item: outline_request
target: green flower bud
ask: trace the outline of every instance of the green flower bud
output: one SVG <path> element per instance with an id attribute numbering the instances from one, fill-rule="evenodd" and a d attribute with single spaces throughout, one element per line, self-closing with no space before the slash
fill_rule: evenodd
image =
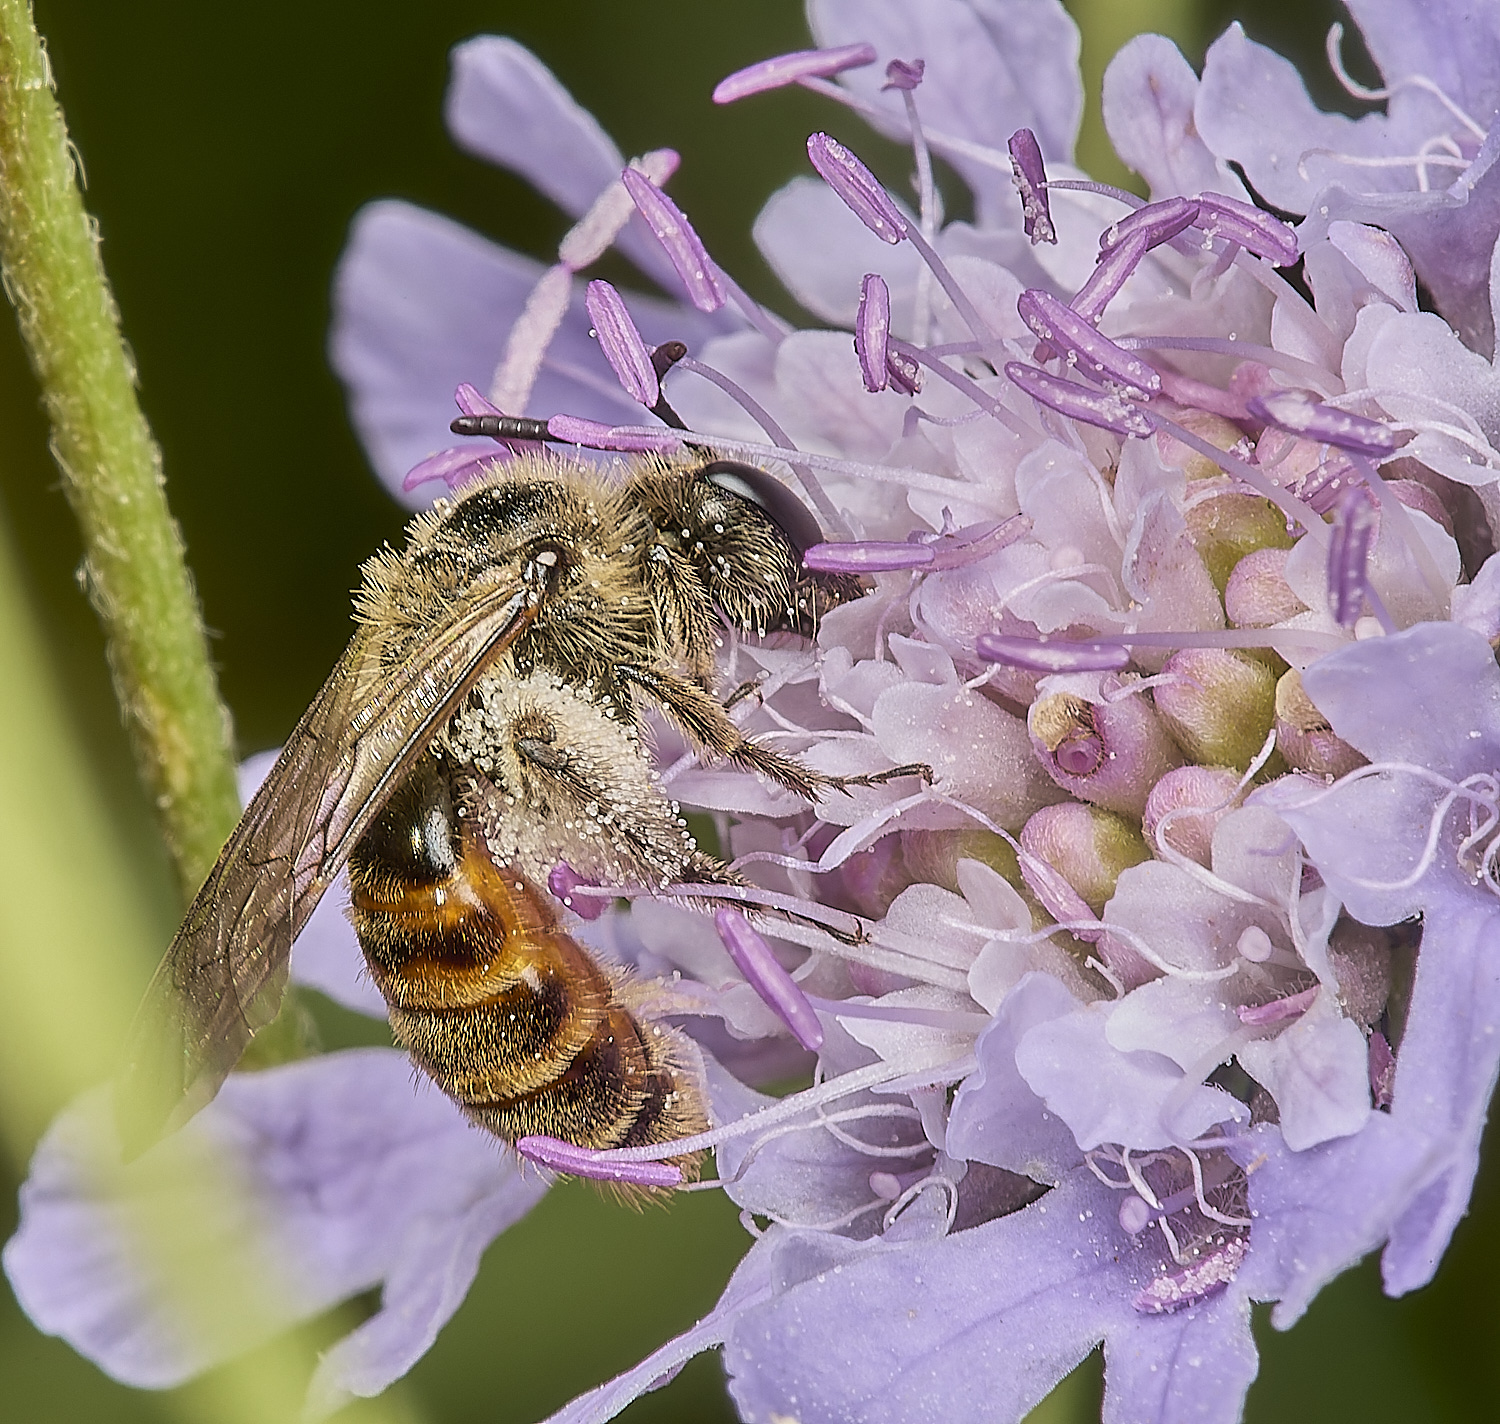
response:
<path id="1" fill-rule="evenodd" d="M 1275 678 L 1265 664 L 1244 653 L 1218 648 L 1190 648 L 1174 653 L 1164 666 L 1163 674 L 1176 676 L 1154 688 L 1155 705 L 1163 722 L 1190 759 L 1200 764 L 1245 770 L 1264 744 L 1275 717 Z"/>
<path id="2" fill-rule="evenodd" d="M 1126 869 L 1149 858 L 1150 853 L 1137 825 L 1124 817 L 1098 807 L 1078 802 L 1068 802 L 1043 808 L 1030 818 L 1020 834 L 1023 848 L 1057 870 L 1097 915 L 1113 894 L 1119 875 Z"/>

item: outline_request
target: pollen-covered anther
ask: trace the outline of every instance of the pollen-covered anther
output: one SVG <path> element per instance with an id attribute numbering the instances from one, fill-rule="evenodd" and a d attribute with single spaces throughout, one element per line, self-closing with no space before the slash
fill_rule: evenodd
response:
<path id="1" fill-rule="evenodd" d="M 760 61 L 729 75 L 716 86 L 711 96 L 714 103 L 724 105 L 755 94 L 784 87 L 810 78 L 827 78 L 849 69 L 866 66 L 876 61 L 877 53 L 873 45 L 865 42 L 843 46 L 791 52 Z"/>
<path id="2" fill-rule="evenodd" d="M 1201 205 L 1197 198 L 1173 197 L 1159 202 L 1149 203 L 1116 221 L 1100 233 L 1099 244 L 1101 253 L 1107 253 L 1137 235 L 1144 237 L 1150 248 L 1169 241 L 1190 226 L 1199 216 Z"/>
<path id="3" fill-rule="evenodd" d="M 1021 201 L 1024 232 L 1033 245 L 1044 242 L 1056 244 L 1057 236 L 1050 209 L 1044 161 L 1034 133 L 1030 128 L 1021 128 L 1011 135 L 1007 146 L 1011 158 L 1013 179 Z"/>
<path id="4" fill-rule="evenodd" d="M 896 245 L 908 236 L 908 223 L 884 188 L 867 167 L 848 149 L 826 133 L 818 132 L 807 139 L 807 151 L 812 165 L 840 198 L 873 233 L 889 244 Z"/>
<path id="5" fill-rule="evenodd" d="M 557 1172 L 599 1180 L 662 1188 L 680 1186 L 683 1180 L 681 1169 L 668 1162 L 617 1160 L 607 1153 L 585 1148 L 545 1135 L 531 1135 L 519 1139 L 515 1145 L 517 1153 L 527 1160 Z"/>
<path id="6" fill-rule="evenodd" d="M 1119 387 L 1125 394 L 1141 399 L 1161 391 L 1161 377 L 1149 364 L 1104 336 L 1069 306 L 1042 289 L 1033 288 L 1023 292 L 1017 302 L 1018 313 L 1030 329 L 1071 364 L 1087 372 L 1102 382 Z"/>
<path id="7" fill-rule="evenodd" d="M 1055 868 L 1096 914 L 1102 911 L 1123 871 L 1149 858 L 1149 850 L 1138 828 L 1126 818 L 1096 806 L 1074 801 L 1041 808 L 1026 822 L 1020 837 L 1023 849 Z"/>
<path id="8" fill-rule="evenodd" d="M 1235 1277 L 1248 1252 L 1248 1242 L 1242 1235 L 1227 1235 L 1218 1249 L 1179 1270 L 1156 1277 L 1133 1298 L 1132 1305 L 1137 1311 L 1146 1314 L 1165 1314 L 1191 1306 L 1224 1289 Z"/>
<path id="9" fill-rule="evenodd" d="M 1212 191 L 1198 194 L 1199 213 L 1192 224 L 1209 236 L 1230 242 L 1279 266 L 1289 266 L 1297 260 L 1299 249 L 1297 234 L 1289 225 L 1251 204 Z"/>
<path id="10" fill-rule="evenodd" d="M 1367 603 L 1387 633 L 1396 631 L 1394 623 L 1369 580 L 1369 560 L 1377 532 L 1377 511 L 1372 498 L 1364 488 L 1352 488 L 1346 491 L 1337 508 L 1328 547 L 1326 569 L 1329 608 L 1335 620 L 1346 629 L 1356 629 L 1364 616 Z"/>
<path id="11" fill-rule="evenodd" d="M 1110 696 L 1126 686 L 1117 675 L 1105 674 L 1097 682 L 1098 700 L 1092 701 L 1071 690 L 1051 691 L 1045 679 L 1028 715 L 1028 729 L 1034 751 L 1053 780 L 1080 800 L 1139 819 L 1152 785 L 1182 760 L 1146 696 Z M 1056 681 L 1074 682 L 1071 676 Z"/>
<path id="12" fill-rule="evenodd" d="M 717 311 L 725 305 L 727 295 L 717 269 L 696 232 L 676 204 L 643 173 L 627 167 L 622 174 L 622 180 L 637 209 L 660 243 L 682 281 L 692 304 L 703 312 Z"/>
<path id="13" fill-rule="evenodd" d="M 1275 722 L 1278 748 L 1290 766 L 1313 775 L 1335 779 L 1367 763 L 1366 757 L 1334 733 L 1331 725 L 1306 693 L 1299 671 L 1294 668 L 1284 673 L 1277 683 L 1275 693 Z"/>
<path id="14" fill-rule="evenodd" d="M 1295 435 L 1377 459 L 1389 456 L 1397 447 L 1396 433 L 1383 423 L 1325 404 L 1303 390 L 1282 390 L 1253 397 L 1247 404 L 1252 415 Z"/>
<path id="15" fill-rule="evenodd" d="M 1265 663 L 1245 653 L 1222 648 L 1190 648 L 1177 651 L 1167 660 L 1154 693 L 1157 712 L 1178 744 L 1196 764 L 1245 770 L 1264 744 L 1275 717 L 1275 678 Z"/>
<path id="16" fill-rule="evenodd" d="M 863 277 L 855 324 L 854 343 L 865 388 L 873 394 L 884 390 L 889 381 L 889 364 L 890 306 L 888 285 L 878 274 L 870 273 Z"/>
<path id="17" fill-rule="evenodd" d="M 765 940 L 738 910 L 721 909 L 715 912 L 715 927 L 729 955 L 751 986 L 786 1025 L 798 1042 L 809 1051 L 818 1051 L 824 1040 L 824 1033 L 815 1011 L 791 976 L 779 962 Z"/>
<path id="18" fill-rule="evenodd" d="M 660 396 L 659 382 L 650 353 L 618 292 L 606 281 L 592 280 L 586 288 L 585 306 L 601 349 L 624 389 L 631 398 L 647 408 L 655 405 Z"/>
<path id="19" fill-rule="evenodd" d="M 1003 369 L 1006 377 L 1022 391 L 1040 404 L 1069 418 L 1125 436 L 1147 437 L 1156 429 L 1146 412 L 1115 392 L 1082 385 L 1020 362 L 1008 362 Z"/>

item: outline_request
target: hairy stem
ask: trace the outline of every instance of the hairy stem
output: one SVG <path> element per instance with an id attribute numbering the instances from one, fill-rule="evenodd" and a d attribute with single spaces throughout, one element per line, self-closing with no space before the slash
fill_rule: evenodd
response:
<path id="1" fill-rule="evenodd" d="M 84 207 L 45 51 L 32 23 L 29 0 L 0 0 L 0 264 L 52 425 L 52 449 L 85 540 L 87 588 L 106 632 L 116 692 L 135 747 L 139 769 L 157 807 L 185 896 L 196 890 L 238 814 L 227 711 L 219 699 L 195 592 L 185 564 L 181 535 L 166 506 L 159 453 L 136 399 L 134 369 L 120 337 L 117 309 L 99 257 L 97 230 Z"/>

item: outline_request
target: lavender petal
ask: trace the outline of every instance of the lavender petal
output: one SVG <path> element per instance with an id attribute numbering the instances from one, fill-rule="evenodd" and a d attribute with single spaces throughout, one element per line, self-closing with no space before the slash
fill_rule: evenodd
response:
<path id="1" fill-rule="evenodd" d="M 716 86 L 711 96 L 714 103 L 724 105 L 755 94 L 783 87 L 811 77 L 828 77 L 846 70 L 875 63 L 877 56 L 875 48 L 867 43 L 856 43 L 833 48 L 805 50 L 787 53 L 755 63 L 729 75 Z"/>
<path id="2" fill-rule="evenodd" d="M 892 245 L 900 243 L 909 233 L 906 220 L 875 176 L 852 152 L 825 133 L 819 132 L 809 136 L 807 150 L 812 165 L 847 206 L 882 240 Z"/>

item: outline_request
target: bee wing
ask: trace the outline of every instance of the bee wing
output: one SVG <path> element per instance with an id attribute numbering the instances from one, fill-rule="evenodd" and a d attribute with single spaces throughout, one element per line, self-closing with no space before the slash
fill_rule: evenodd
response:
<path id="1" fill-rule="evenodd" d="M 209 874 L 154 975 L 132 1029 L 121 1107 L 121 1131 L 132 1147 L 145 1147 L 169 1121 L 178 1126 L 211 1099 L 256 1032 L 276 1016 L 284 994 L 293 940 L 396 785 L 495 657 L 512 644 L 536 613 L 540 592 L 520 583 L 487 594 L 471 611 L 393 668 L 383 666 L 375 638 L 362 628 L 295 729 Z"/>

